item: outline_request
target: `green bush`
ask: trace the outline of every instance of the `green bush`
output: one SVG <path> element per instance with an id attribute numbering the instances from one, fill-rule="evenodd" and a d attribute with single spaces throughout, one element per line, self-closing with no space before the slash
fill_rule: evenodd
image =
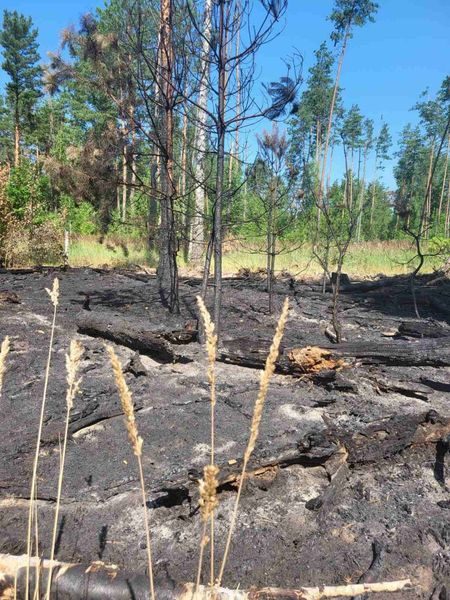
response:
<path id="1" fill-rule="evenodd" d="M 11 169 L 9 180 L 6 187 L 6 193 L 15 218 L 22 220 L 26 217 L 38 224 L 43 222 L 49 207 L 51 198 L 51 191 L 49 178 L 45 175 L 41 173 L 39 167 L 27 160 L 23 159 L 20 165 Z"/>
<path id="2" fill-rule="evenodd" d="M 72 233 L 84 235 L 93 235 L 98 233 L 97 214 L 92 204 L 86 201 L 76 204 L 72 197 L 65 194 L 61 196 L 60 202 L 61 210 L 65 224 L 65 228 L 69 230 Z"/>

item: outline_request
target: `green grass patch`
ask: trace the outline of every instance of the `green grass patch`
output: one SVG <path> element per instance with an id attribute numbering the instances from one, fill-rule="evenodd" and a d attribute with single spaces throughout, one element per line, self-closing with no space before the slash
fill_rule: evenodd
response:
<path id="1" fill-rule="evenodd" d="M 144 240 L 127 240 L 118 236 L 110 236 L 101 241 L 96 236 L 80 236 L 72 240 L 69 255 L 69 265 L 76 267 L 88 266 L 95 267 L 122 267 L 137 265 L 156 267 L 157 257 L 154 253 L 150 256 Z M 414 248 L 406 241 L 394 241 L 392 242 L 367 242 L 351 245 L 347 254 L 344 265 L 344 271 L 354 277 L 370 277 L 380 274 L 389 275 L 406 274 L 410 272 L 416 263 L 410 260 L 414 257 Z M 321 268 L 317 261 L 313 260 L 310 247 L 306 245 L 299 249 L 281 254 L 276 259 L 276 273 L 287 271 L 295 276 L 317 276 L 321 274 Z M 266 265 L 266 258 L 263 251 L 259 251 L 256 247 L 234 249 L 228 245 L 228 250 L 224 252 L 223 265 L 223 272 L 228 275 L 236 274 L 241 268 L 253 271 L 264 269 Z M 423 273 L 430 272 L 442 265 L 442 256 L 427 260 L 422 270 Z M 179 254 L 179 264 L 181 268 L 188 267 Z"/>
<path id="2" fill-rule="evenodd" d="M 80 236 L 72 240 L 69 250 L 69 264 L 74 267 L 115 267 L 135 265 L 155 266 L 156 262 L 156 256 L 150 256 L 144 241 L 135 241 L 137 240 L 126 241 L 119 238 L 106 238 L 102 241 L 93 236 Z"/>

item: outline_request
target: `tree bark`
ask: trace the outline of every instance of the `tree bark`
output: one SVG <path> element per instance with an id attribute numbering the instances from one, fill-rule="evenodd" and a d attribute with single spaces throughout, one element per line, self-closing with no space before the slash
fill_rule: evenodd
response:
<path id="1" fill-rule="evenodd" d="M 363 211 L 364 205 L 365 183 L 368 148 L 367 143 L 364 150 L 363 169 L 363 173 L 362 180 L 360 183 L 358 210 L 357 235 L 357 242 L 360 242 L 361 238 L 362 220 Z"/>
<path id="2" fill-rule="evenodd" d="M 18 168 L 20 161 L 20 129 L 18 121 L 18 116 L 16 116 L 15 130 L 14 149 L 14 166 Z"/>
<path id="3" fill-rule="evenodd" d="M 429 167 L 428 171 L 426 189 L 426 193 L 424 201 L 425 205 L 420 225 L 425 238 L 429 238 L 429 227 L 431 216 L 431 204 L 432 188 L 431 181 L 433 165 L 434 155 L 434 150 L 435 144 L 434 139 L 433 141 L 430 153 Z"/>
<path id="4" fill-rule="evenodd" d="M 228 183 L 229 188 L 231 189 L 234 163 L 234 159 L 238 160 L 239 156 L 239 123 L 236 128 L 233 146 L 230 152 Z M 241 106 L 240 71 L 239 61 L 235 67 L 236 89 L 236 107 L 235 112 L 237 118 L 240 114 Z M 240 0 L 237 0 L 236 5 L 236 13 L 238 17 L 236 21 L 236 27 L 237 31 L 236 36 L 236 41 L 235 56 L 239 56 L 240 50 L 240 38 L 241 32 L 240 13 L 241 9 Z M 230 197 L 230 203 L 231 201 L 231 195 Z"/>
<path id="5" fill-rule="evenodd" d="M 220 0 L 219 9 L 219 24 L 218 39 L 219 49 L 218 72 L 218 101 L 217 162 L 216 191 L 214 213 L 214 320 L 218 337 L 220 333 L 220 323 L 222 296 L 222 208 L 224 181 L 225 139 L 225 107 L 226 85 L 226 42 L 225 19 L 225 0 Z"/>
<path id="6" fill-rule="evenodd" d="M 317 226 L 319 229 L 320 222 L 321 208 L 327 163 L 327 157 L 333 119 L 334 111 L 342 68 L 348 41 L 350 30 L 350 24 L 349 22 L 344 35 L 344 39 L 339 59 L 334 88 L 333 91 L 328 122 L 325 139 L 324 153 L 321 172 L 318 199 L 318 207 Z"/>
<path id="7" fill-rule="evenodd" d="M 127 146 L 124 142 L 122 153 L 122 190 L 121 213 L 120 218 L 123 223 L 126 219 L 127 205 L 128 182 L 127 153 Z"/>
<path id="8" fill-rule="evenodd" d="M 438 233 L 441 225 L 441 220 L 444 194 L 445 190 L 445 185 L 447 181 L 448 166 L 450 150 L 450 134 L 448 137 L 447 151 L 444 170 L 443 179 L 440 197 L 439 202 L 437 220 L 436 226 L 436 230 Z"/>
<path id="9" fill-rule="evenodd" d="M 160 134 L 161 146 L 161 220 L 159 242 L 159 259 L 157 272 L 161 302 L 173 313 L 179 313 L 177 254 L 177 246 L 174 207 L 175 191 L 173 167 L 173 132 L 174 128 L 173 113 L 173 98 L 174 92 L 172 83 L 174 56 L 172 33 L 173 0 L 161 0 L 160 27 L 159 72 L 162 109 L 161 114 L 161 130 Z"/>
<path id="10" fill-rule="evenodd" d="M 205 0 L 202 51 L 202 62 L 200 67 L 201 71 L 199 90 L 197 114 L 197 131 L 196 142 L 197 154 L 195 162 L 195 200 L 194 213 L 192 221 L 191 242 L 191 248 L 190 257 L 193 262 L 199 262 L 203 254 L 204 249 L 205 237 L 206 187 L 205 167 L 207 114 L 206 111 L 208 99 L 209 59 L 211 28 L 211 15 L 212 7 L 211 0 Z"/>

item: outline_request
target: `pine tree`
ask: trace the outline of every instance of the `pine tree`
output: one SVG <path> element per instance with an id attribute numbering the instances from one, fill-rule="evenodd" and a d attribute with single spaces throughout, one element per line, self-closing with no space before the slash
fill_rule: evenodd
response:
<path id="1" fill-rule="evenodd" d="M 39 59 L 37 38 L 38 32 L 33 26 L 31 17 L 27 17 L 15 11 L 4 10 L 3 27 L 0 33 L 0 44 L 3 48 L 3 60 L 2 67 L 11 79 L 6 85 L 6 100 L 11 111 L 14 125 L 14 163 L 16 167 L 19 163 L 20 157 L 20 145 L 23 131 L 32 124 L 34 107 L 41 94 L 40 90 L 41 82 L 41 69 L 38 63 Z"/>

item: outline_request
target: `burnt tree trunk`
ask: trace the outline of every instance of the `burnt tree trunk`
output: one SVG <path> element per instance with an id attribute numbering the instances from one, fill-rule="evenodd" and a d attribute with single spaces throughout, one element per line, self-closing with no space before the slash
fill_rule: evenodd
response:
<path id="1" fill-rule="evenodd" d="M 161 146 L 161 218 L 159 242 L 159 261 L 157 271 L 161 301 L 173 313 L 179 313 L 176 226 L 174 212 L 175 189 L 173 167 L 173 133 L 174 129 L 173 112 L 174 92 L 172 83 L 174 55 L 172 33 L 173 0 L 163 0 L 161 4 L 160 28 L 159 69 L 161 101 L 161 130 L 160 134 Z"/>

